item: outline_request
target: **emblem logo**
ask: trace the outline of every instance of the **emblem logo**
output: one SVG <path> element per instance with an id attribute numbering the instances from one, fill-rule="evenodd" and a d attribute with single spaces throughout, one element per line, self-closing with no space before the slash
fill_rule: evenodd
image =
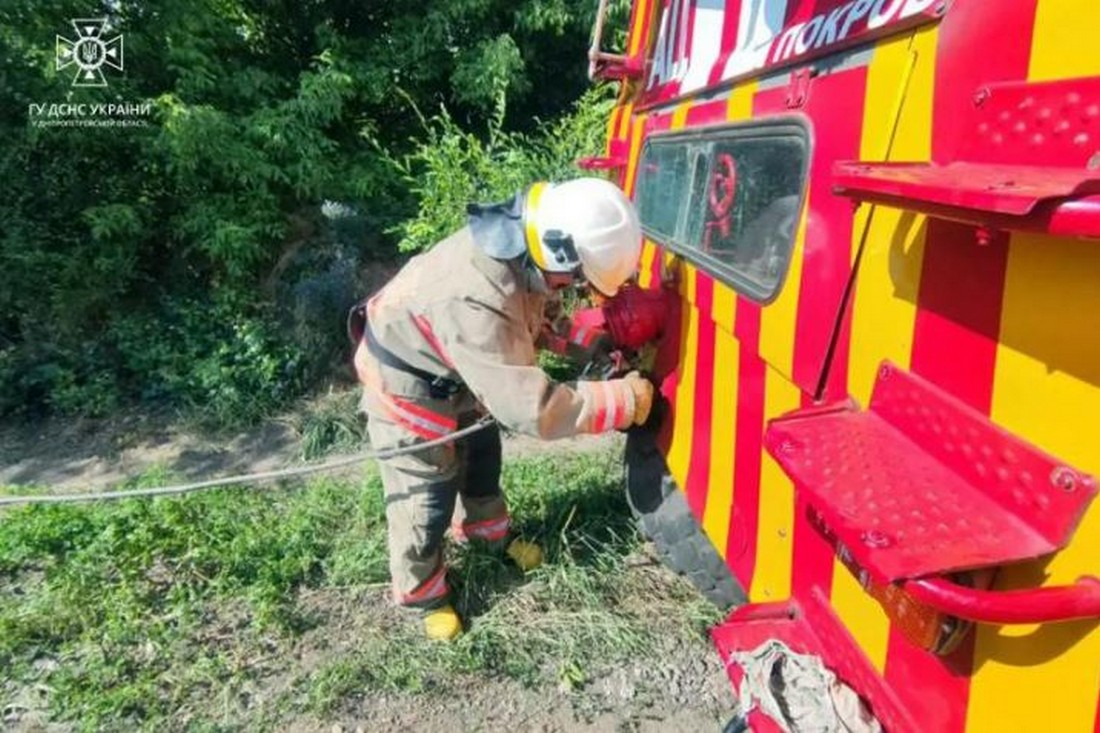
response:
<path id="1" fill-rule="evenodd" d="M 76 72 L 72 83 L 73 87 L 107 87 L 107 82 L 101 67 L 106 66 L 119 71 L 123 71 L 123 38 L 121 34 L 109 39 L 104 37 L 107 21 L 106 17 L 98 19 L 73 19 L 71 22 L 78 35 L 75 41 L 56 35 L 56 69 L 59 71 L 75 64 Z"/>

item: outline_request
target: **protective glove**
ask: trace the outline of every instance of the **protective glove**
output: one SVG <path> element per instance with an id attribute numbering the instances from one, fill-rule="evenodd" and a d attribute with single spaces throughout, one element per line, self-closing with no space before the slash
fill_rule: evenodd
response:
<path id="1" fill-rule="evenodd" d="M 648 419 L 653 402 L 654 390 L 653 384 L 642 376 L 638 371 L 631 371 L 623 379 L 633 392 L 635 406 L 633 424 L 639 426 L 645 424 Z"/>

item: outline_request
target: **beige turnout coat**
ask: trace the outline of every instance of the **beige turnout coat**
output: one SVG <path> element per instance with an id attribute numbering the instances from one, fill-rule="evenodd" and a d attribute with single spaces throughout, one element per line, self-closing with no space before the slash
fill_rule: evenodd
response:
<path id="1" fill-rule="evenodd" d="M 383 411 L 387 419 L 426 439 L 453 431 L 458 413 L 471 397 L 507 428 L 547 440 L 623 428 L 634 422 L 634 393 L 623 380 L 563 384 L 554 382 L 536 364 L 536 344 L 543 328 L 547 291 L 540 275 L 517 260 L 496 260 L 480 248 L 468 226 L 410 261 L 386 287 L 367 303 L 367 321 L 377 343 L 413 367 L 464 384 L 468 392 L 445 400 L 429 398 L 425 381 L 372 359 L 364 340 L 357 350 L 354 364 L 367 390 L 367 412 Z"/>

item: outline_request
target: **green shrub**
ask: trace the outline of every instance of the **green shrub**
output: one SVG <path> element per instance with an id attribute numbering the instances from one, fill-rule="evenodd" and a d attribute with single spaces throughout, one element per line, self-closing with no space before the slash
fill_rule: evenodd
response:
<path id="1" fill-rule="evenodd" d="M 402 157 L 389 156 L 388 160 L 415 196 L 418 203 L 417 214 L 393 228 L 402 251 L 420 251 L 428 248 L 465 224 L 465 205 L 472 201 L 497 201 L 510 197 L 535 181 L 571 179 L 583 174 L 574 164 L 578 158 L 602 151 L 607 119 L 613 103 L 608 87 L 590 89 L 578 100 L 569 114 L 531 134 L 506 131 L 505 126 L 506 99 L 500 95 L 494 114 L 489 118 L 487 134 L 482 136 L 459 125 L 444 106 L 434 117 L 426 118 L 416 109 L 423 131 L 423 137 L 415 140 L 412 152 Z"/>
<path id="2" fill-rule="evenodd" d="M 142 396 L 148 400 L 164 400 L 184 406 L 203 423 L 210 427 L 230 427 L 254 421 L 269 414 L 301 391 L 301 356 L 281 341 L 272 330 L 271 318 L 259 313 L 248 317 L 246 308 L 234 303 L 212 303 L 191 300 L 171 303 L 156 320 L 142 315 L 120 320 L 111 332 L 128 378 L 143 386 Z"/>

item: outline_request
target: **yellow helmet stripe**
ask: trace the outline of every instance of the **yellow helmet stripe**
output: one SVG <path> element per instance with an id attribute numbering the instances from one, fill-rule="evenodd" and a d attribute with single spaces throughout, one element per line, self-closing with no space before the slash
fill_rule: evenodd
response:
<path id="1" fill-rule="evenodd" d="M 546 269 L 546 261 L 545 252 L 534 223 L 534 216 L 542 196 L 547 187 L 546 183 L 540 182 L 532 185 L 528 192 L 525 204 L 525 230 L 528 249 L 536 265 L 541 269 Z"/>

